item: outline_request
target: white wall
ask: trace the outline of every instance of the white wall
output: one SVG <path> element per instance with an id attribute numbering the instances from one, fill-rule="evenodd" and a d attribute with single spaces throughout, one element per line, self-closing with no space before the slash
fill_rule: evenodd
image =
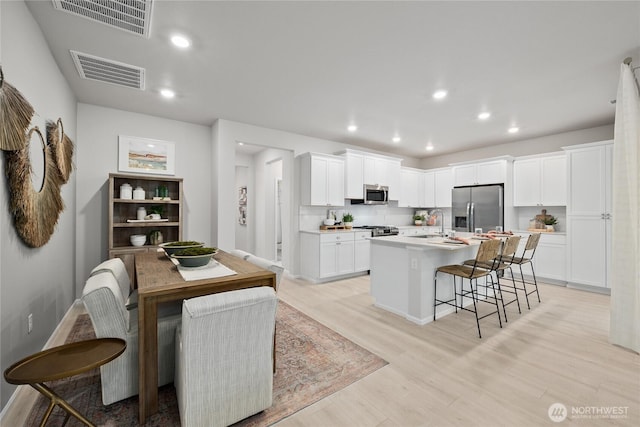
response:
<path id="1" fill-rule="evenodd" d="M 495 157 L 499 156 L 510 155 L 514 157 L 561 151 L 563 146 L 613 139 L 613 125 L 608 125 L 563 133 L 533 139 L 523 140 L 465 151 L 458 153 L 427 157 L 422 160 L 420 167 L 424 169 L 429 169 L 447 166 L 452 163 L 471 161 Z"/>
<path id="2" fill-rule="evenodd" d="M 204 126 L 86 104 L 78 104 L 78 140 L 82 143 L 77 152 L 77 169 L 76 220 L 77 291 L 79 295 L 91 268 L 108 257 L 108 236 L 107 232 L 108 214 L 108 174 L 118 172 L 118 134 L 175 142 L 175 176 L 183 178 L 184 195 L 183 210 L 183 239 L 203 241 L 208 244 L 213 244 L 210 240 L 212 234 L 211 209 L 212 167 L 210 162 L 211 154 L 211 128 Z M 226 179 L 233 185 L 235 172 L 232 168 Z"/>
<path id="3" fill-rule="evenodd" d="M 75 194 L 77 171 L 72 173 L 68 183 L 62 186 L 61 190 L 65 208 L 61 214 L 50 241 L 42 247 L 34 249 L 26 246 L 13 228 L 13 219 L 8 209 L 9 197 L 4 170 L 4 157 L 0 169 L 0 178 L 3 182 L 0 186 L 0 317 L 0 368 L 3 372 L 10 364 L 27 355 L 41 350 L 55 328 L 75 299 L 74 252 Z M 32 123 L 42 127 L 45 121 L 62 119 L 65 132 L 75 144 L 77 150 L 83 144 L 76 138 L 76 100 L 57 66 L 39 29 L 23 1 L 2 2 L 0 6 L 0 59 L 6 81 L 19 90 L 35 109 L 36 115 Z M 3 409 L 16 387 L 2 381 L 0 388 L 0 404 Z M 31 334 L 27 334 L 27 315 L 33 312 L 33 330 Z"/>

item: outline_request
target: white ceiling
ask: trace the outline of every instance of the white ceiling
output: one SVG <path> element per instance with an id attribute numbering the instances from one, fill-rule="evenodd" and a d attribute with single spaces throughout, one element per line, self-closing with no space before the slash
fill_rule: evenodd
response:
<path id="1" fill-rule="evenodd" d="M 446 153 L 613 123 L 616 92 L 621 61 L 629 56 L 640 66 L 640 2 L 563 2 L 381 2 L 157 1 L 153 4 L 150 38 L 141 37 L 54 9 L 52 1 L 28 1 L 28 6 L 48 41 L 52 53 L 79 102 L 87 103 L 206 125 L 220 118 L 416 157 Z M 70 56 L 72 50 L 145 68 L 146 87 L 144 91 L 81 79 Z M 187 50 L 172 48 L 168 38 L 177 31 L 190 37 L 194 44 Z M 157 92 L 167 86 L 178 93 L 172 101 L 162 99 Z M 450 95 L 442 101 L 432 100 L 433 91 L 444 88 Z M 482 122 L 475 117 L 483 109 L 493 112 L 491 119 Z M 509 135 L 506 129 L 515 124 L 521 128 L 517 135 Z M 345 128 L 352 122 L 358 125 L 358 131 L 350 134 Z M 424 150 L 429 141 L 435 148 L 430 154 Z M 398 144 L 390 141 L 396 133 L 402 140 Z"/>

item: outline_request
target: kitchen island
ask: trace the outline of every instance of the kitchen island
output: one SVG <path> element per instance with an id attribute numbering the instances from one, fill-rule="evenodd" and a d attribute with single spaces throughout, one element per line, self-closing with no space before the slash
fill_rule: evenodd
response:
<path id="1" fill-rule="evenodd" d="M 375 300 L 374 305 L 403 317 L 412 322 L 422 325 L 433 321 L 434 297 L 434 272 L 440 266 L 460 263 L 465 260 L 475 258 L 480 240 L 469 239 L 470 244 L 447 244 L 442 237 L 409 236 L 372 237 L 371 246 L 370 291 Z M 453 299 L 452 278 L 446 275 L 442 275 L 443 286 L 439 286 L 438 299 Z M 452 306 L 438 306 L 436 315 L 440 317 L 455 310 Z M 472 233 L 457 233 L 462 237 L 471 237 Z"/>

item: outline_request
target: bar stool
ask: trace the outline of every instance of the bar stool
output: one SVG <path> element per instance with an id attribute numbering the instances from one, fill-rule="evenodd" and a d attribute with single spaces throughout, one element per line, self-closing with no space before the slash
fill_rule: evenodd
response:
<path id="1" fill-rule="evenodd" d="M 436 319 L 436 307 L 443 304 L 454 306 L 457 314 L 458 309 L 469 311 L 475 314 L 479 337 L 481 339 L 481 334 L 479 320 L 493 314 L 497 314 L 500 327 L 502 326 L 498 303 L 499 298 L 496 292 L 491 275 L 492 270 L 480 267 L 480 263 L 492 263 L 498 256 L 501 240 L 484 240 L 479 247 L 473 265 L 455 264 L 457 265 L 446 265 L 437 268 L 434 275 L 434 322 Z M 438 273 L 445 273 L 453 276 L 453 299 L 445 300 L 437 300 L 437 279 Z M 479 299 L 477 287 L 477 278 L 483 278 L 491 280 L 490 288 L 494 291 L 491 296 L 487 296 L 483 299 Z M 496 310 L 482 316 L 478 317 L 477 303 L 480 302 L 491 304 L 491 300 L 495 306 Z M 470 295 L 473 303 L 473 310 L 464 307 L 464 298 Z M 460 277 L 462 281 L 459 294 L 456 285 L 456 277 Z M 470 284 L 470 290 L 464 290 L 464 279 L 468 279 Z M 457 296 L 461 296 L 460 305 L 457 304 Z M 476 285 L 474 290 L 474 281 Z M 485 286 L 489 286 L 486 282 Z"/>
<path id="2" fill-rule="evenodd" d="M 522 288 L 518 288 L 516 289 L 524 291 L 528 309 L 530 309 L 529 298 L 527 297 L 535 292 L 539 302 L 541 302 L 533 264 L 533 259 L 538 243 L 540 239 L 541 233 L 534 233 L 529 236 L 521 257 L 514 257 L 512 260 L 512 264 L 519 265 Z M 522 266 L 525 264 L 529 264 L 532 272 L 533 282 L 529 282 L 525 281 Z M 527 291 L 526 284 L 534 285 L 535 289 L 531 291 Z"/>
<path id="3" fill-rule="evenodd" d="M 483 262 L 479 264 L 480 267 L 491 270 L 495 274 L 499 298 L 502 304 L 505 322 L 508 322 L 506 311 L 505 307 L 513 302 L 517 302 L 518 312 L 521 313 L 521 310 L 515 281 L 511 265 L 516 253 L 521 237 L 515 235 L 508 238 L 502 243 L 500 253 L 497 258 L 489 262 Z M 508 269 L 510 273 L 512 284 L 502 284 L 499 278 L 504 277 L 504 272 Z M 503 297 L 503 292 L 512 294 L 515 297 L 506 303 Z M 471 265 L 477 261 L 468 259 L 464 264 Z M 487 290 L 485 286 L 485 296 Z"/>

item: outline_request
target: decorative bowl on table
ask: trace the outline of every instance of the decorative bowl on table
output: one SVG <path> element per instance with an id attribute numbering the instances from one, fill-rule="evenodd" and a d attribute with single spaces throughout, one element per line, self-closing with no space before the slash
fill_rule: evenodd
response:
<path id="1" fill-rule="evenodd" d="M 193 247 L 177 251 L 170 256 L 175 259 L 184 267 L 200 267 L 208 264 L 213 256 L 218 252 L 217 248 L 205 247 Z"/>
<path id="2" fill-rule="evenodd" d="M 146 242 L 147 236 L 145 235 L 141 235 L 135 234 L 130 236 L 130 241 L 133 246 L 143 246 Z"/>
<path id="3" fill-rule="evenodd" d="M 171 242 L 168 242 L 157 245 L 164 250 L 168 256 L 170 256 L 178 251 L 185 250 L 185 249 L 203 247 L 205 243 L 194 241 L 175 241 Z"/>

